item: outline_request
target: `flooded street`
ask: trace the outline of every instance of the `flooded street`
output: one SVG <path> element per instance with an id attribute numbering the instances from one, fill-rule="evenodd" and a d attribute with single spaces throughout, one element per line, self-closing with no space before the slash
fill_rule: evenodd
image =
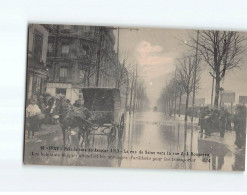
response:
<path id="1" fill-rule="evenodd" d="M 137 160 L 133 158 L 130 160 L 123 160 L 121 167 L 139 167 L 152 168 L 150 167 L 173 169 L 182 169 L 223 170 L 227 171 L 234 170 L 244 170 L 244 155 L 243 151 L 238 151 L 234 148 L 234 153 L 225 145 L 210 139 L 205 139 L 201 133 L 199 127 L 190 123 L 184 123 L 183 119 L 173 118 L 165 118 L 164 114 L 160 112 L 146 112 L 142 113 L 138 113 L 128 118 L 128 123 L 126 126 L 126 130 L 124 148 L 126 148 L 130 151 L 144 151 L 143 156 L 151 158 L 151 160 Z M 226 134 L 224 139 L 228 139 L 229 136 L 233 136 L 233 132 L 230 134 Z M 199 156 L 202 154 L 209 154 L 209 156 Z M 230 143 L 230 147 L 234 147 L 234 143 Z"/>
<path id="2" fill-rule="evenodd" d="M 38 164 L 82 166 L 95 166 L 118 167 L 151 168 L 182 169 L 207 170 L 223 170 L 227 171 L 234 170 L 238 171 L 244 169 L 244 150 L 239 150 L 231 143 L 234 132 L 226 133 L 224 140 L 220 139 L 219 134 L 205 138 L 205 135 L 201 134 L 198 125 L 184 122 L 182 117 L 166 117 L 162 112 L 141 112 L 133 114 L 126 113 L 126 117 L 124 133 L 122 139 L 116 139 L 113 145 L 109 146 L 107 140 L 107 136 L 98 134 L 94 131 L 89 137 L 89 146 L 78 149 L 78 136 L 77 138 L 78 129 L 73 129 L 70 149 L 63 147 L 62 136 L 61 130 L 57 124 L 55 134 L 50 134 L 43 137 L 41 142 L 26 142 L 26 153 L 25 157 L 27 162 Z M 39 152 L 44 145 L 49 151 L 49 156 L 45 156 L 46 149 L 42 154 L 38 156 L 34 154 Z M 48 146 L 60 148 L 57 150 L 50 150 Z M 90 148 L 91 151 L 85 150 Z"/>

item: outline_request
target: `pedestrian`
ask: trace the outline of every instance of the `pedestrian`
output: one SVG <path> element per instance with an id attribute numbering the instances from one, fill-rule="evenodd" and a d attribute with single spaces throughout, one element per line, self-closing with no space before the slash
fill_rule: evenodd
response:
<path id="1" fill-rule="evenodd" d="M 220 137 L 223 138 L 224 138 L 226 126 L 226 113 L 224 108 L 222 107 L 220 111 L 219 120 L 219 127 Z"/>
<path id="2" fill-rule="evenodd" d="M 198 112 L 200 112 L 198 114 L 199 118 L 198 122 L 198 126 L 201 126 L 201 120 L 203 115 L 202 111 L 203 113 L 203 108 L 201 106 Z"/>
<path id="3" fill-rule="evenodd" d="M 230 113 L 226 110 L 226 131 L 230 131 L 231 133 L 232 129 L 231 120 L 232 117 Z"/>
<path id="4" fill-rule="evenodd" d="M 37 103 L 42 113 L 44 113 L 46 108 L 46 106 L 44 102 L 45 101 L 43 96 L 41 94 L 39 97 L 38 95 L 38 99 Z"/>
<path id="5" fill-rule="evenodd" d="M 236 136 L 235 145 L 239 148 L 243 148 L 241 147 L 245 146 L 246 138 L 246 106 L 242 105 L 237 105 L 236 108 L 234 118 L 234 128 L 236 132 Z"/>
<path id="6" fill-rule="evenodd" d="M 205 133 L 206 136 L 210 136 L 212 131 L 214 119 L 213 120 L 214 116 L 214 112 L 213 109 L 211 109 L 209 110 L 208 108 L 207 113 L 209 113 L 205 116 L 204 120 L 205 119 L 204 123 Z"/>
<path id="7" fill-rule="evenodd" d="M 203 133 L 204 125 L 203 127 L 204 123 L 204 119 L 205 115 L 204 108 L 202 107 L 201 106 L 199 116 L 199 120 L 198 125 L 199 125 L 201 130 L 199 131 L 202 133 Z"/>
<path id="8" fill-rule="evenodd" d="M 35 139 L 34 134 L 34 133 L 39 131 L 39 116 L 41 113 L 41 111 L 37 104 L 37 101 L 35 99 L 31 99 L 29 106 L 26 109 L 26 116 L 28 124 L 29 124 L 28 129 L 28 138 L 31 139 Z"/>
<path id="9" fill-rule="evenodd" d="M 47 124 L 52 124 L 52 112 L 51 112 L 53 105 L 54 107 L 55 98 L 53 97 L 49 97 L 51 98 L 47 99 L 47 107 L 45 111 L 46 120 Z"/>

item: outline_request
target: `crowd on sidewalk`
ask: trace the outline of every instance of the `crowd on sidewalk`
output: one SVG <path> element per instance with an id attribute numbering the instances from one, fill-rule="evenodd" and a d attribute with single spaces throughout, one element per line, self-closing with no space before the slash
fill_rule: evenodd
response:
<path id="1" fill-rule="evenodd" d="M 244 105 L 240 105 L 240 104 L 236 106 L 235 112 L 234 114 L 230 114 L 224 107 L 221 107 L 220 110 L 214 109 L 209 109 L 209 107 L 201 107 L 199 117 L 199 121 L 198 125 L 200 126 L 202 134 L 204 132 L 207 137 L 208 136 L 215 132 L 219 133 L 220 137 L 224 138 L 226 130 L 227 131 L 235 131 L 235 145 L 239 148 L 241 148 L 245 146 L 246 126 L 246 106 Z"/>

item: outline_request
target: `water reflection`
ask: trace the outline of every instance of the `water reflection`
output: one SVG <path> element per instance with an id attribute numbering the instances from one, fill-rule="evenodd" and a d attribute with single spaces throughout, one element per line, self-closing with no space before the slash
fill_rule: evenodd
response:
<path id="1" fill-rule="evenodd" d="M 226 155 L 230 156 L 232 155 L 230 150 L 223 144 L 219 143 L 218 142 L 202 138 L 201 134 L 200 137 L 198 140 L 198 152 L 204 154 L 210 154 L 210 159 L 207 157 L 203 157 L 202 160 L 203 162 L 207 162 L 207 160 L 210 164 L 210 165 L 209 169 L 216 170 L 222 170 L 225 161 L 224 159 Z"/>
<path id="2" fill-rule="evenodd" d="M 191 127 L 191 136 L 190 141 L 191 139 L 190 146 L 190 155 L 193 151 L 193 141 L 192 143 L 193 139 L 193 128 L 194 128 L 192 124 Z M 190 164 L 189 162 L 190 165 L 190 169 L 192 169 L 192 156 L 190 156 L 190 162 L 189 160 Z"/>
<path id="3" fill-rule="evenodd" d="M 174 120 L 174 118 L 165 118 L 162 113 L 154 112 L 150 113 L 137 113 L 134 115 L 130 113 L 126 113 L 125 127 L 122 140 L 116 140 L 113 145 L 107 146 L 107 136 L 91 135 L 90 140 L 90 148 L 111 149 L 117 149 L 120 151 L 126 150 L 131 151 L 144 151 L 142 156 L 151 158 L 153 160 L 147 161 L 142 160 L 128 159 L 133 155 L 128 153 L 121 153 L 115 154 L 116 158 L 112 159 L 78 158 L 59 158 L 42 156 L 37 158 L 29 155 L 25 158 L 30 158 L 30 163 L 40 164 L 83 165 L 93 166 L 128 167 L 158 168 L 177 169 L 210 170 L 244 170 L 244 156 L 240 151 L 232 152 L 223 144 L 204 136 L 200 131 L 198 127 L 180 120 Z M 27 147 L 26 152 L 36 151 L 40 151 L 40 146 L 45 145 L 62 146 L 62 135 L 59 134 L 54 137 L 46 138 L 42 143 Z M 79 154 L 89 155 L 91 152 L 76 152 L 66 151 L 64 155 L 81 155 Z M 163 152 L 167 155 L 151 154 L 145 154 L 145 151 Z M 76 146 L 77 140 L 77 136 L 72 136 L 72 147 Z M 211 156 L 192 156 L 190 153 L 208 154 Z M 161 161 L 154 161 L 153 158 L 157 159 L 161 158 Z M 166 152 L 170 152 L 169 156 Z"/>

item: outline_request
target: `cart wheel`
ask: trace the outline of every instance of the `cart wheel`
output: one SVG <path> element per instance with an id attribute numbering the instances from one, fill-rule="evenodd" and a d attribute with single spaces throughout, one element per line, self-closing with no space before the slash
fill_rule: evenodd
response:
<path id="1" fill-rule="evenodd" d="M 108 149 L 111 144 L 112 144 L 116 137 L 116 127 L 112 127 L 110 131 L 110 132 L 107 137 L 108 147 Z"/>
<path id="2" fill-rule="evenodd" d="M 125 123 L 124 119 L 124 115 L 122 115 L 120 120 L 119 127 L 119 134 L 118 132 L 119 139 L 122 139 L 123 134 L 124 130 Z"/>

